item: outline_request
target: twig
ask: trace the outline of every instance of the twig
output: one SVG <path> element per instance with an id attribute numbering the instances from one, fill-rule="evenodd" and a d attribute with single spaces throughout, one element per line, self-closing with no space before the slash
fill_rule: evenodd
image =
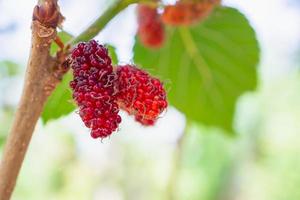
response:
<path id="1" fill-rule="evenodd" d="M 126 8 L 130 5 L 136 3 L 144 3 L 153 4 L 157 5 L 156 0 L 117 0 L 115 4 L 114 4 L 110 7 L 98 18 L 84 31 L 71 41 L 72 44 L 75 44 L 81 41 L 87 41 L 96 36 L 107 24 L 110 21 L 121 11 Z"/>
<path id="2" fill-rule="evenodd" d="M 28 63 L 23 91 L 18 108 L 16 112 L 12 127 L 8 136 L 2 159 L 0 166 L 0 200 L 6 200 L 10 199 L 20 169 L 28 146 L 36 123 L 43 109 L 43 107 L 49 95 L 59 81 L 54 74 L 57 74 L 57 70 L 62 72 L 60 65 L 57 60 L 49 55 L 49 50 L 51 42 L 56 38 L 56 26 L 62 21 L 62 17 L 58 11 L 59 9 L 55 1 L 44 1 L 42 5 L 35 8 L 35 13 L 32 24 L 32 42 L 31 51 Z"/>
<path id="3" fill-rule="evenodd" d="M 13 191 L 24 157 L 32 136 L 36 123 L 40 116 L 43 109 L 44 105 L 48 98 L 62 78 L 64 74 L 68 71 L 68 67 L 64 62 L 68 49 L 71 45 L 64 45 L 57 37 L 56 29 L 62 22 L 64 18 L 61 14 L 56 0 L 39 0 L 40 4 L 34 8 L 32 27 L 32 42 L 31 51 L 28 63 L 23 91 L 21 97 L 10 132 L 7 139 L 3 154 L 2 160 L 0 164 L 0 200 L 9 200 Z M 113 6 L 102 15 L 85 31 L 73 40 L 70 44 L 74 44 L 80 41 L 85 41 L 92 38 L 101 31 L 110 20 L 122 10 L 131 4 L 141 2 L 152 2 L 156 0 L 117 0 Z M 50 46 L 54 40 L 60 46 L 60 50 L 55 58 L 51 57 L 49 52 Z"/>

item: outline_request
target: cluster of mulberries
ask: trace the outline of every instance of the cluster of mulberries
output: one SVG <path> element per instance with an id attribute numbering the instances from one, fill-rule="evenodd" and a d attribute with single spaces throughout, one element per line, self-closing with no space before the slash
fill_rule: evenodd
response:
<path id="1" fill-rule="evenodd" d="M 140 4 L 137 8 L 138 29 L 138 34 L 139 38 L 143 45 L 150 48 L 158 48 L 162 46 L 164 42 L 165 36 L 165 32 L 163 24 L 161 20 L 161 18 L 157 11 L 157 9 L 148 5 Z"/>
<path id="2" fill-rule="evenodd" d="M 210 14 L 214 7 L 220 3 L 220 0 L 208 0 L 194 1 L 180 0 L 182 1 L 178 1 L 175 5 L 169 5 L 164 8 L 164 11 L 162 15 L 162 20 L 165 24 L 174 25 L 172 26 L 189 25 L 194 24 L 200 21 Z"/>
<path id="3" fill-rule="evenodd" d="M 146 72 L 131 65 L 120 66 L 114 71 L 111 63 L 111 59 L 108 54 L 108 50 L 103 46 L 93 40 L 89 42 L 79 44 L 73 50 L 70 58 L 69 63 L 73 71 L 74 80 L 70 81 L 70 85 L 73 90 L 73 97 L 79 108 L 79 115 L 87 127 L 91 129 L 91 136 L 94 138 L 104 138 L 110 135 L 118 128 L 121 118 L 118 114 L 119 110 L 119 106 L 130 114 L 134 115 L 137 121 L 144 125 L 153 125 L 162 111 L 167 107 L 166 94 L 162 84 L 158 79 L 152 77 Z"/>
<path id="4" fill-rule="evenodd" d="M 116 98 L 114 86 L 114 82 L 116 78 L 111 63 L 111 59 L 108 54 L 108 50 L 103 46 L 98 44 L 95 40 L 90 41 L 90 42 L 78 44 L 76 48 L 74 48 L 71 55 L 70 64 L 73 70 L 74 80 L 70 82 L 70 85 L 73 90 L 73 97 L 79 107 L 79 114 L 86 126 L 91 129 L 91 136 L 94 138 L 103 138 L 108 136 L 117 129 L 118 125 L 121 121 L 121 117 L 118 115 L 119 107 L 116 102 Z"/>
<path id="5" fill-rule="evenodd" d="M 91 136 L 94 138 L 103 138 L 109 136 L 117 129 L 121 119 L 119 115 L 119 108 L 123 109 L 135 117 L 137 121 L 144 125 L 153 125 L 156 121 L 161 113 L 167 108 L 168 104 L 166 98 L 166 93 L 160 80 L 152 77 L 146 72 L 132 65 L 128 65 L 118 66 L 114 72 L 108 52 L 105 47 L 93 40 L 86 43 L 79 43 L 73 50 L 69 59 L 69 63 L 73 70 L 74 80 L 69 83 L 73 91 L 73 97 L 79 108 L 79 114 L 86 126 L 91 129 Z M 210 13 L 215 5 L 219 4 L 221 0 L 203 0 L 199 1 L 185 0 L 180 0 L 174 5 L 165 6 L 162 17 L 158 13 L 156 7 L 142 4 L 138 5 L 138 35 L 142 43 L 146 46 L 152 48 L 158 48 L 162 46 L 165 38 L 165 32 L 163 23 L 173 25 L 190 25 L 197 22 L 202 19 Z"/>
<path id="6" fill-rule="evenodd" d="M 137 34 L 140 41 L 145 47 L 152 48 L 161 48 L 165 40 L 165 24 L 173 26 L 189 26 L 197 23 L 203 20 L 207 16 L 211 13 L 215 6 L 220 4 L 221 0 L 179 0 L 173 5 L 168 5 L 164 6 L 163 13 L 161 14 L 158 13 L 157 7 L 147 4 L 139 4 L 137 7 L 137 12 L 138 30 Z M 153 3 L 159 3 L 159 0 L 153 0 Z"/>
<path id="7" fill-rule="evenodd" d="M 120 107 L 128 112 L 129 114 L 134 115 L 137 121 L 144 125 L 153 125 L 157 119 L 161 112 L 167 108 L 166 93 L 160 80 L 156 78 L 151 77 L 148 73 L 131 65 L 124 65 L 122 66 L 118 66 L 117 70 L 117 74 L 118 80 L 116 86 L 117 86 L 118 94 L 117 96 Z"/>

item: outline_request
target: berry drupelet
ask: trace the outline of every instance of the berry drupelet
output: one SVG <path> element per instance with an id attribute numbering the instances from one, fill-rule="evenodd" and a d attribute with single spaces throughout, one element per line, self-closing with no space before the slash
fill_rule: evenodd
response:
<path id="1" fill-rule="evenodd" d="M 195 24 L 201 21 L 202 20 L 211 13 L 215 6 L 220 4 L 220 0 L 212 0 L 192 1 L 180 0 L 174 5 L 169 5 L 164 8 L 164 11 L 162 15 L 162 21 L 166 24 L 176 26 L 180 26 L 185 25 L 187 26 Z"/>
<path id="2" fill-rule="evenodd" d="M 117 129 L 118 125 L 121 121 L 121 117 L 118 115 L 119 107 L 116 101 L 116 93 L 114 83 L 116 77 L 111 64 L 111 58 L 109 57 L 107 48 L 99 44 L 94 39 L 86 43 L 79 43 L 73 50 L 69 61 L 73 71 L 74 80 L 70 82 L 70 85 L 73 90 L 73 97 L 79 108 L 79 114 L 86 126 L 91 129 L 91 136 L 94 138 L 104 138 L 110 135 Z"/>
<path id="3" fill-rule="evenodd" d="M 137 121 L 144 125 L 153 125 L 157 119 L 160 114 L 167 108 L 168 104 L 166 100 L 166 93 L 164 89 L 162 84 L 159 79 L 151 77 L 148 73 L 131 65 L 117 66 L 117 76 L 116 87 L 118 91 L 117 97 L 120 107 L 126 111 L 130 114 L 134 115 Z"/>
<path id="4" fill-rule="evenodd" d="M 156 8 L 148 5 L 140 4 L 137 8 L 138 31 L 138 36 L 142 44 L 147 47 L 152 48 L 158 48 L 162 46 L 164 42 L 165 38 L 165 32 L 164 27 Z"/>

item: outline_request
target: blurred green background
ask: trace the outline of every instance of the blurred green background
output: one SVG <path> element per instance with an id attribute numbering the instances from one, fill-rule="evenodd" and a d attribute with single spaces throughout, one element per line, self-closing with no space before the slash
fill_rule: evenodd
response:
<path id="1" fill-rule="evenodd" d="M 211 126 L 186 118 L 184 113 L 171 106 L 154 128 L 146 128 L 139 125 L 125 113 L 121 113 L 123 118 L 120 130 L 109 138 L 102 141 L 91 139 L 86 129 L 75 111 L 56 120 L 49 121 L 45 126 L 41 119 L 38 124 L 26 158 L 12 200 L 83 200 L 87 199 L 100 200 L 163 200 L 167 199 L 190 200 L 300 200 L 300 103 L 300 76 L 299 72 L 300 56 L 300 6 L 298 1 L 276 0 L 252 1 L 224 0 L 223 4 L 237 9 L 246 16 L 256 33 L 260 48 L 260 60 L 257 72 L 257 88 L 244 94 L 238 99 L 232 120 L 234 134 L 229 135 L 228 130 L 218 126 Z M 31 14 L 35 1 L 0 0 L 0 153 L 5 141 L 21 91 L 30 42 L 30 24 Z M 132 50 L 134 45 L 136 28 L 134 6 L 130 6 L 109 24 L 96 39 L 116 47 L 119 63 L 132 62 L 135 56 Z M 108 1 L 88 0 L 83 5 L 82 1 L 60 0 L 61 9 L 67 19 L 63 28 L 74 35 L 78 34 L 93 19 L 108 6 Z M 170 81 L 167 85 L 171 93 L 175 84 Z M 216 111 L 208 114 L 216 117 L 220 114 Z M 119 33 L 116 29 L 122 30 L 122 37 Z M 163 78 L 167 81 L 167 77 L 163 74 Z"/>

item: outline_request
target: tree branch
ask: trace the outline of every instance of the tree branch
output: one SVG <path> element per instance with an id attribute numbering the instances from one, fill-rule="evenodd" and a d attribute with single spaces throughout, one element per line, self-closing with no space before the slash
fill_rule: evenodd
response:
<path id="1" fill-rule="evenodd" d="M 56 37 L 56 26 L 62 21 L 62 17 L 58 11 L 58 7 L 55 1 L 47 0 L 42 5 L 35 8 L 35 13 L 32 24 L 32 41 L 31 52 L 29 58 L 23 90 L 18 108 L 16 112 L 12 127 L 8 136 L 2 159 L 0 166 L 0 200 L 6 200 L 10 199 L 20 169 L 36 123 L 42 111 L 47 98 L 53 90 L 59 81 L 57 78 L 59 73 L 65 73 L 57 59 L 50 56 L 49 53 L 50 46 L 52 42 Z"/>
<path id="2" fill-rule="evenodd" d="M 32 32 L 32 41 L 31 52 L 29 58 L 23 90 L 18 108 L 16 112 L 12 127 L 8 136 L 4 150 L 2 160 L 0 164 L 0 200 L 9 200 L 15 186 L 17 178 L 34 130 L 36 123 L 42 112 L 44 105 L 48 98 L 62 78 L 64 74 L 68 71 L 68 66 L 63 63 L 67 54 L 69 49 L 61 49 L 55 58 L 51 57 L 49 52 L 52 41 L 60 41 L 57 37 L 56 29 L 62 22 L 64 18 L 61 14 L 56 0 L 39 0 L 40 5 L 36 6 L 33 13 Z M 71 41 L 71 45 L 81 41 L 87 41 L 97 35 L 105 26 L 108 22 L 122 10 L 131 4 L 144 2 L 149 3 L 153 3 L 157 0 L 118 0 L 89 27 L 82 33 Z M 65 47 L 69 48 L 70 44 Z M 62 47 L 64 45 L 58 44 Z"/>

